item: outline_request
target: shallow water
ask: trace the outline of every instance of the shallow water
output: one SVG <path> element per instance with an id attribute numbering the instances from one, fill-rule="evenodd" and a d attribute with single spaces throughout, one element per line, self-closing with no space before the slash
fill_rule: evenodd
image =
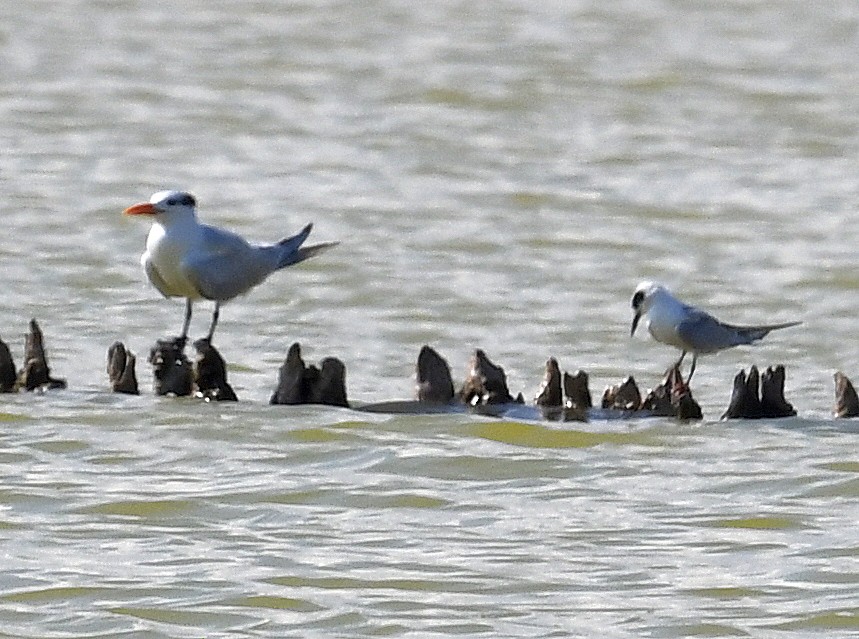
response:
<path id="1" fill-rule="evenodd" d="M 0 397 L 0 534 L 5 552 L 0 573 L 0 637 L 142 637 L 520 636 L 524 637 L 855 636 L 858 628 L 856 422 L 832 420 L 834 370 L 859 376 L 856 261 L 859 133 L 859 8 L 844 0 L 821 7 L 798 2 L 495 2 L 250 3 L 186 2 L 180 8 L 120 1 L 52 3 L 25 0 L 1 8 L 0 120 L 2 217 L 0 334 L 19 360 L 28 318 L 40 319 L 54 374 L 69 379 L 68 391 Z M 350 400 L 362 403 L 411 397 L 416 355 L 425 342 L 440 350 L 461 380 L 470 352 L 479 346 L 506 369 L 512 391 L 534 396 L 547 356 L 589 372 L 594 393 L 630 374 L 651 387 L 676 354 L 644 336 L 629 339 L 630 296 L 639 279 L 665 280 L 680 296 L 738 324 L 801 319 L 803 326 L 773 334 L 758 346 L 701 358 L 694 387 L 707 419 L 688 425 L 665 420 L 548 424 L 465 416 L 389 416 L 318 407 L 269 407 L 277 369 L 294 340 L 310 363 L 332 354 L 346 362 Z M 217 337 L 241 402 L 226 406 L 152 397 L 145 356 L 152 342 L 181 328 L 182 302 L 163 300 L 145 281 L 137 261 L 148 229 L 121 210 L 167 186 L 195 192 L 202 218 L 260 240 L 276 240 L 313 220 L 316 240 L 341 240 L 339 249 L 282 274 L 223 309 Z M 735 371 L 754 363 L 787 365 L 787 396 L 800 412 L 796 419 L 721 423 Z M 104 371 L 107 347 L 118 338 L 140 355 L 141 397 L 110 396 Z M 205 332 L 211 307 L 198 304 L 192 333 Z"/>

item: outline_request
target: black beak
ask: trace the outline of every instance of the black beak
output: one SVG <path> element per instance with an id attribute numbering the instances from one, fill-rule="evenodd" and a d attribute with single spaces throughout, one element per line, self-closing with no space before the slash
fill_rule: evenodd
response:
<path id="1" fill-rule="evenodd" d="M 638 325 L 641 318 L 641 313 L 637 311 L 634 316 L 632 323 L 630 335 L 631 337 L 634 335 Z"/>

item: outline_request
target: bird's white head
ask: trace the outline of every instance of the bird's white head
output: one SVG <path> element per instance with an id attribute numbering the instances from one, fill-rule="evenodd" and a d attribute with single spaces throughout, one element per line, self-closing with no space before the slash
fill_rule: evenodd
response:
<path id="1" fill-rule="evenodd" d="M 667 288 L 663 285 L 659 283 L 650 281 L 642 281 L 636 288 L 631 300 L 631 304 L 634 314 L 630 335 L 634 335 L 642 316 L 646 315 L 654 301 L 658 297 L 666 294 L 670 295 Z"/>
<path id="2" fill-rule="evenodd" d="M 124 211 L 125 215 L 151 215 L 166 222 L 184 219 L 194 219 L 196 203 L 194 196 L 187 192 L 171 190 L 157 192 L 152 195 L 149 202 L 135 204 Z"/>

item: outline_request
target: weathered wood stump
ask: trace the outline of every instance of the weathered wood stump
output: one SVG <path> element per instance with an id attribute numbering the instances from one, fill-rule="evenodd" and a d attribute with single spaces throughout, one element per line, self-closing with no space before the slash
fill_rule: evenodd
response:
<path id="1" fill-rule="evenodd" d="M 577 370 L 573 375 L 564 372 L 562 381 L 563 391 L 566 399 L 565 403 L 566 407 L 571 408 L 587 410 L 593 407 L 591 394 L 589 388 L 589 376 L 584 370 Z"/>
<path id="2" fill-rule="evenodd" d="M 107 371 L 111 386 L 112 392 L 138 395 L 139 391 L 135 372 L 136 358 L 134 354 L 127 350 L 122 342 L 117 341 L 109 347 L 107 361 Z"/>
<path id="3" fill-rule="evenodd" d="M 797 415 L 795 409 L 784 397 L 785 370 L 783 366 L 768 367 L 762 378 L 756 366 L 752 365 L 747 376 L 744 370 L 739 371 L 734 379 L 731 399 L 722 419 L 746 419 L 779 418 Z"/>
<path id="4" fill-rule="evenodd" d="M 226 363 L 215 347 L 211 345 L 208 339 L 203 338 L 193 342 L 197 353 L 193 366 L 193 376 L 195 388 L 195 396 L 208 401 L 237 401 L 238 399 L 233 389 L 227 381 Z"/>
<path id="5" fill-rule="evenodd" d="M 509 392 L 503 368 L 491 362 L 482 350 L 477 348 L 470 361 L 467 377 L 464 384 L 459 393 L 459 397 L 464 403 L 472 406 L 511 403 L 525 403 L 521 393 L 515 400 Z"/>
<path id="6" fill-rule="evenodd" d="M 278 385 L 270 400 L 270 404 L 319 404 L 348 407 L 345 379 L 345 367 L 341 361 L 335 358 L 325 358 L 320 363 L 320 369 L 313 365 L 307 367 L 301 357 L 300 343 L 294 343 L 290 348 L 284 362 L 279 371 Z"/>
<path id="7" fill-rule="evenodd" d="M 607 387 L 604 391 L 601 402 L 601 407 L 604 409 L 626 411 L 636 411 L 640 409 L 642 399 L 641 394 L 633 377 L 629 376 L 620 384 Z"/>
<path id="8" fill-rule="evenodd" d="M 157 340 L 156 344 L 150 351 L 148 362 L 153 366 L 153 382 L 155 395 L 189 396 L 193 390 L 193 374 L 192 367 L 184 352 L 185 341 L 177 338 L 162 340 Z"/>
<path id="9" fill-rule="evenodd" d="M 689 388 L 683 381 L 682 374 L 677 366 L 668 370 L 660 385 L 648 392 L 643 398 L 633 377 L 629 377 L 619 385 L 608 387 L 603 395 L 601 405 L 604 410 L 622 412 L 632 416 L 638 415 L 652 417 L 674 417 L 682 420 L 693 419 L 701 419 L 703 415 L 700 406 L 694 398 Z"/>
<path id="10" fill-rule="evenodd" d="M 850 379 L 839 370 L 834 375 L 835 386 L 836 404 L 834 412 L 836 417 L 841 418 L 859 417 L 859 397 Z"/>
<path id="11" fill-rule="evenodd" d="M 775 367 L 768 367 L 761 377 L 761 402 L 763 414 L 768 417 L 783 417 L 796 416 L 797 412 L 794 408 L 792 404 L 787 401 L 784 396 L 784 389 L 786 373 L 784 365 L 778 365 Z"/>
<path id="12" fill-rule="evenodd" d="M 42 332 L 36 320 L 32 318 L 29 324 L 29 331 L 26 337 L 25 348 L 24 366 L 18 376 L 17 385 L 25 390 L 67 388 L 66 380 L 51 377 L 50 370 L 47 361 Z"/>
<path id="13" fill-rule="evenodd" d="M 0 340 L 0 393 L 8 393 L 17 392 L 17 373 L 10 349 L 6 343 Z"/>
<path id="14" fill-rule="evenodd" d="M 449 365 L 444 358 L 428 345 L 424 345 L 419 352 L 416 368 L 416 401 L 427 403 L 447 404 L 453 401 L 456 395 Z"/>
<path id="15" fill-rule="evenodd" d="M 543 380 L 534 402 L 545 419 L 555 421 L 588 421 L 588 411 L 591 406 L 590 393 L 587 384 L 587 374 L 577 370 L 574 377 L 565 372 L 562 374 L 557 360 L 552 357 L 547 361 Z"/>
<path id="16" fill-rule="evenodd" d="M 310 403 L 344 407 L 349 407 L 345 382 L 346 368 L 342 361 L 334 357 L 327 357 L 321 360 L 319 372 L 315 383 L 311 385 Z"/>
<path id="17" fill-rule="evenodd" d="M 557 361 L 554 357 L 550 357 L 546 362 L 544 379 L 535 398 L 535 404 L 542 407 L 551 408 L 559 408 L 563 406 L 563 400 L 562 375 Z"/>
<path id="18" fill-rule="evenodd" d="M 653 416 L 674 417 L 682 420 L 693 419 L 701 419 L 703 415 L 699 404 L 694 399 L 688 386 L 684 381 L 679 367 L 675 366 L 667 372 L 661 384 L 649 392 L 641 402 L 641 411 L 649 411 Z"/>

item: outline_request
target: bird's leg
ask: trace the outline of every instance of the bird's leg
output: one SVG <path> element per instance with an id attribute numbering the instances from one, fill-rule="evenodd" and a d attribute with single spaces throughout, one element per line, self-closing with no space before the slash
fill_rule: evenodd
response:
<path id="1" fill-rule="evenodd" d="M 681 385 L 682 384 L 688 384 L 688 382 L 684 383 L 680 367 L 687 353 L 685 350 L 683 350 L 680 357 L 674 365 L 673 368 L 677 370 Z"/>
<path id="2" fill-rule="evenodd" d="M 192 314 L 192 302 L 190 298 L 186 298 L 186 307 L 184 320 L 181 334 L 176 340 L 180 348 L 184 349 L 184 346 L 187 340 L 187 336 L 190 325 Z"/>
<path id="3" fill-rule="evenodd" d="M 686 387 L 688 388 L 693 374 L 694 374 L 697 361 L 697 353 L 693 353 L 693 358 L 691 367 L 690 372 L 686 380 Z"/>
<path id="4" fill-rule="evenodd" d="M 215 300 L 215 305 L 213 313 L 212 321 L 206 340 L 211 344 L 213 336 L 219 318 L 220 306 L 220 302 Z"/>

